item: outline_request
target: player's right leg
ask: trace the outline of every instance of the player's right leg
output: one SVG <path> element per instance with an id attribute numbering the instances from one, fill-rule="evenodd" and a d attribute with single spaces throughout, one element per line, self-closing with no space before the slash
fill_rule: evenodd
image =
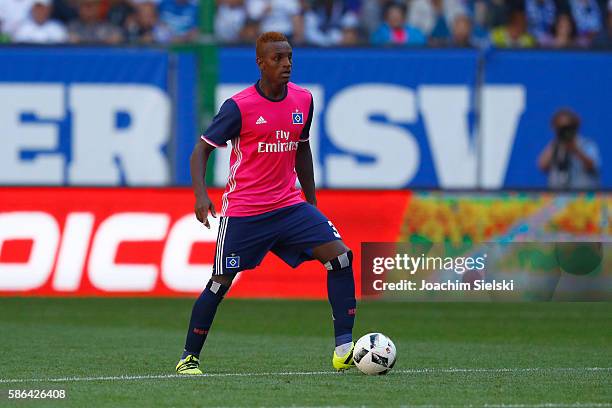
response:
<path id="1" fill-rule="evenodd" d="M 202 374 L 199 365 L 199 357 L 219 305 L 228 291 L 236 274 L 243 270 L 251 269 L 258 265 L 276 240 L 276 231 L 269 231 L 267 227 L 268 219 L 275 214 L 264 214 L 259 216 L 235 217 L 221 217 L 216 249 L 215 260 L 213 267 L 213 275 L 203 291 L 194 304 L 188 330 L 183 354 L 176 368 L 178 374 Z"/>
<path id="2" fill-rule="evenodd" d="M 219 233 L 217 239 L 215 261 L 213 268 L 213 275 L 202 292 L 197 299 L 193 306 L 183 353 L 176 367 L 176 372 L 180 374 L 193 375 L 203 374 L 199 367 L 200 362 L 199 357 L 205 342 L 216 313 L 218 307 L 231 285 L 235 274 L 224 274 L 224 268 L 220 265 L 222 258 L 221 252 L 226 240 L 227 230 L 229 222 L 229 217 L 222 217 L 220 221 Z"/>
<path id="3" fill-rule="evenodd" d="M 199 356 L 211 326 L 218 307 L 228 290 L 235 275 L 219 275 L 212 277 L 203 291 L 193 305 L 190 321 L 183 354 L 176 367 L 177 374 L 196 375 L 203 374 L 199 367 Z"/>

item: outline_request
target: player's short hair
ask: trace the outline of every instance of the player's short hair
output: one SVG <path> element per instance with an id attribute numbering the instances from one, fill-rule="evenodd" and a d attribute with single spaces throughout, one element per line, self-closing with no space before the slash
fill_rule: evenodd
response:
<path id="1" fill-rule="evenodd" d="M 261 56 L 263 52 L 264 45 L 268 43 L 275 42 L 288 42 L 287 37 L 283 34 L 279 32 L 266 32 L 261 34 L 258 38 L 256 42 L 256 56 Z"/>

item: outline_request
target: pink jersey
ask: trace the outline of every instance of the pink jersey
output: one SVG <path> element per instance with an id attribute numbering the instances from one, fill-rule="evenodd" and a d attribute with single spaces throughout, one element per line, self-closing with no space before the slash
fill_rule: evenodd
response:
<path id="1" fill-rule="evenodd" d="M 225 216 L 253 216 L 302 202 L 301 192 L 296 186 L 295 158 L 299 143 L 308 140 L 313 111 L 313 103 L 310 91 L 288 82 L 285 96 L 279 100 L 272 100 L 263 95 L 257 84 L 245 89 L 224 102 L 213 122 L 201 137 L 206 142 L 216 147 L 227 147 L 227 141 L 231 140 L 232 148 L 230 159 L 230 174 L 223 197 L 221 214 Z"/>

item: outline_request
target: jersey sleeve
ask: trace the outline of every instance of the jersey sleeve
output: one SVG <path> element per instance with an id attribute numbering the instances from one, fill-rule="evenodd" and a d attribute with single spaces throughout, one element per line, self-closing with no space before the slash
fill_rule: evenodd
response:
<path id="1" fill-rule="evenodd" d="M 314 109 L 314 102 L 312 96 L 311 97 L 311 102 L 309 111 L 308 118 L 302 130 L 302 132 L 300 136 L 300 142 L 308 141 L 310 136 L 309 134 L 311 126 Z"/>
<path id="2" fill-rule="evenodd" d="M 201 136 L 204 141 L 215 147 L 227 147 L 227 141 L 239 136 L 241 129 L 241 116 L 240 111 L 235 101 L 231 99 L 227 99 L 221 107 L 218 113 L 214 118 L 211 124 Z"/>

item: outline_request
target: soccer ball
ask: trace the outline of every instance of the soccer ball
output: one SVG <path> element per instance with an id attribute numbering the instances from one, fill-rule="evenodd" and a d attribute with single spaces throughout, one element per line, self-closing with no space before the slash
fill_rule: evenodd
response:
<path id="1" fill-rule="evenodd" d="M 379 375 L 388 373 L 393 367 L 396 361 L 396 348 L 391 339 L 380 333 L 368 333 L 362 337 L 356 342 L 354 350 L 354 362 L 359 370 L 368 375 Z"/>

